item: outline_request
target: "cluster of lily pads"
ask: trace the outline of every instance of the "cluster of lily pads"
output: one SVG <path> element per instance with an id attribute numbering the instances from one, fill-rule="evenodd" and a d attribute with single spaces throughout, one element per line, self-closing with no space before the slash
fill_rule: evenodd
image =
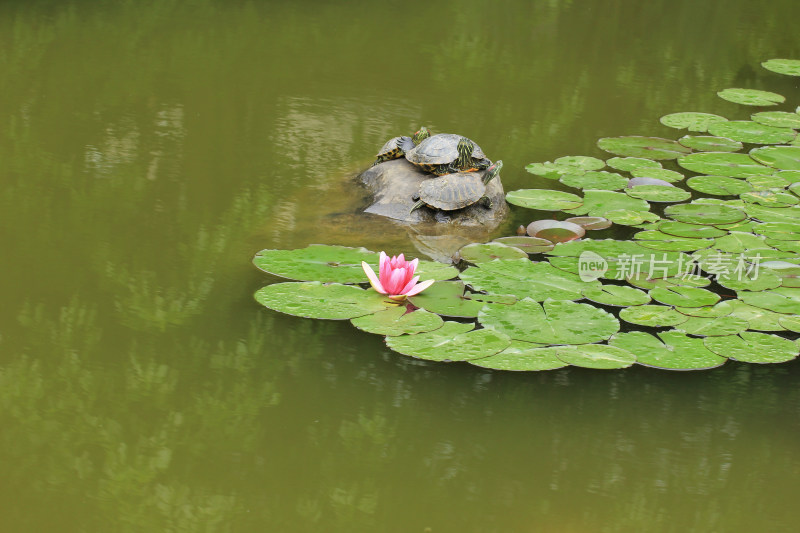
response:
<path id="1" fill-rule="evenodd" d="M 549 189 L 528 189 L 508 192 L 507 202 L 539 211 L 563 212 L 565 220 L 536 220 L 521 234 L 461 248 L 457 267 L 422 260 L 416 270 L 422 280 L 435 279 L 433 286 L 399 304 L 367 287 L 362 260 L 377 268 L 378 254 L 362 248 L 316 245 L 297 250 L 262 250 L 253 261 L 261 270 L 296 281 L 268 285 L 256 293 L 256 300 L 269 308 L 297 316 L 328 319 L 348 319 L 361 330 L 386 336 L 386 346 L 405 355 L 435 361 L 465 361 L 484 368 L 511 370 L 547 370 L 571 365 L 593 368 L 622 368 L 637 364 L 675 370 L 715 368 L 730 359 L 753 363 L 777 363 L 794 359 L 800 352 L 800 202 L 800 107 L 796 112 L 766 111 L 753 114 L 750 120 L 733 120 L 706 113 L 674 113 L 661 118 L 663 125 L 705 135 L 686 135 L 677 140 L 652 137 L 620 137 L 599 139 L 597 146 L 615 156 L 606 161 L 586 156 L 572 156 L 526 166 L 527 171 L 583 191 L 579 194 Z M 750 89 L 727 89 L 718 93 L 722 98 L 745 105 L 766 106 L 784 102 L 782 95 Z M 605 229 L 611 225 L 631 227 L 631 240 L 581 238 L 588 231 Z M 762 65 L 778 73 L 800 76 L 800 60 L 769 60 Z"/>

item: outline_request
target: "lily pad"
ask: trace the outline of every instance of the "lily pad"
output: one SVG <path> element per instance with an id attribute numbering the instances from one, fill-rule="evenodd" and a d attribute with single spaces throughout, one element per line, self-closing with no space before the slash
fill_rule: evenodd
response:
<path id="1" fill-rule="evenodd" d="M 642 306 L 629 307 L 621 310 L 619 316 L 624 321 L 642 326 L 655 327 L 676 326 L 687 321 L 690 318 L 684 314 L 678 312 L 671 307 L 660 305 L 640 305 Z"/>
<path id="2" fill-rule="evenodd" d="M 527 297 L 511 306 L 487 304 L 480 313 L 478 319 L 485 327 L 496 329 L 513 339 L 550 345 L 561 344 L 585 344 L 599 342 L 607 339 L 619 330 L 619 321 L 608 312 L 590 305 L 566 301 L 546 300 L 543 305 Z"/>
<path id="3" fill-rule="evenodd" d="M 563 175 L 573 173 L 580 170 L 576 168 L 568 165 L 558 165 L 548 161 L 549 162 L 535 163 L 531 163 L 525 167 L 526 171 L 535 175 L 555 180 L 559 179 Z"/>
<path id="4" fill-rule="evenodd" d="M 685 176 L 678 172 L 672 170 L 641 167 L 631 171 L 630 174 L 636 178 L 650 178 L 657 179 L 671 183 L 682 181 Z"/>
<path id="5" fill-rule="evenodd" d="M 573 194 L 561 191 L 544 189 L 525 189 L 508 192 L 505 199 L 512 204 L 531 209 L 550 211 L 564 210 L 578 207 L 583 204 L 583 200 L 579 197 Z"/>
<path id="6" fill-rule="evenodd" d="M 649 202 L 663 202 L 667 203 L 676 202 L 681 202 L 691 198 L 691 193 L 677 187 L 660 185 L 638 185 L 625 190 L 626 194 L 635 198 L 643 199 Z"/>
<path id="7" fill-rule="evenodd" d="M 658 230 L 663 233 L 680 237 L 700 239 L 721 237 L 729 233 L 725 230 L 712 226 L 704 226 L 668 220 L 661 222 L 658 226 Z"/>
<path id="8" fill-rule="evenodd" d="M 762 222 L 795 223 L 800 223 L 800 207 L 795 206 L 782 208 L 778 208 L 763 206 L 756 204 L 747 204 L 744 208 L 747 215 Z"/>
<path id="9" fill-rule="evenodd" d="M 780 318 L 779 321 L 780 325 L 784 327 L 785 329 L 793 332 L 800 333 L 800 316 L 787 315 Z"/>
<path id="10" fill-rule="evenodd" d="M 796 358 L 800 349 L 794 342 L 775 335 L 755 332 L 743 332 L 737 335 L 704 339 L 705 346 L 712 351 L 739 361 L 750 363 L 779 363 L 788 361 Z"/>
<path id="11" fill-rule="evenodd" d="M 510 344 L 510 339 L 505 335 L 497 331 L 489 329 L 474 330 L 474 325 L 455 322 L 445 321 L 441 327 L 433 331 L 409 335 L 391 336 L 386 338 L 386 343 L 389 348 L 400 353 L 421 359 L 436 361 L 464 361 L 491 356 L 507 348 Z"/>
<path id="12" fill-rule="evenodd" d="M 656 185 L 670 187 L 675 187 L 669 182 L 661 179 L 644 177 L 637 178 L 632 178 L 627 182 L 626 187 L 628 189 L 643 185 Z"/>
<path id="13" fill-rule="evenodd" d="M 543 347 L 539 344 L 515 340 L 511 340 L 511 344 L 505 350 L 495 355 L 483 358 L 468 360 L 470 364 L 484 368 L 499 370 L 518 371 L 540 371 L 564 368 L 567 364 L 557 357 L 557 347 Z"/>
<path id="14" fill-rule="evenodd" d="M 587 172 L 601 169 L 605 167 L 605 162 L 600 159 L 588 156 L 564 156 L 554 160 L 554 164 L 559 166 L 579 169 Z"/>
<path id="15" fill-rule="evenodd" d="M 767 146 L 753 149 L 749 154 L 751 158 L 764 165 L 783 170 L 800 170 L 800 146 Z"/>
<path id="16" fill-rule="evenodd" d="M 511 236 L 509 237 L 501 237 L 491 242 L 501 243 L 507 246 L 512 246 L 520 249 L 529 254 L 541 253 L 553 249 L 554 243 L 546 239 L 526 236 Z"/>
<path id="17" fill-rule="evenodd" d="M 758 234 L 770 239 L 782 241 L 791 241 L 800 240 L 800 219 L 798 223 L 776 222 L 770 222 L 753 226 L 753 231 Z"/>
<path id="18" fill-rule="evenodd" d="M 717 95 L 726 100 L 735 103 L 753 106 L 769 106 L 784 102 L 785 98 L 781 95 L 776 93 L 761 90 L 738 88 L 729 88 L 718 92 Z"/>
<path id="19" fill-rule="evenodd" d="M 565 222 L 576 224 L 582 227 L 586 230 L 600 230 L 608 228 L 612 225 L 611 221 L 603 217 L 573 217 L 565 219 Z"/>
<path id="20" fill-rule="evenodd" d="M 721 301 L 712 306 L 694 307 L 676 307 L 675 310 L 682 314 L 692 317 L 709 318 L 715 318 L 729 315 L 733 312 L 733 307 L 729 301 Z"/>
<path id="21" fill-rule="evenodd" d="M 500 259 L 527 258 L 527 253 L 518 248 L 499 243 L 474 243 L 462 247 L 458 252 L 461 258 L 466 261 L 475 264 Z"/>
<path id="22" fill-rule="evenodd" d="M 761 175 L 772 174 L 773 170 L 755 161 L 748 154 L 721 152 L 701 152 L 688 155 L 678 159 L 678 164 L 682 167 L 701 174 L 716 175 L 731 177 L 747 177 L 753 175 Z"/>
<path id="23" fill-rule="evenodd" d="M 721 275 L 717 277 L 717 282 L 722 286 L 729 289 L 737 291 L 759 291 L 776 288 L 782 286 L 782 279 L 778 274 L 768 269 L 759 269 L 759 272 L 732 272 L 727 275 Z"/>
<path id="24" fill-rule="evenodd" d="M 652 299 L 664 304 L 672 306 L 691 307 L 699 307 L 713 305 L 720 300 L 720 296 L 706 289 L 693 287 L 674 286 L 672 287 L 660 287 L 649 290 L 649 293 Z"/>
<path id="25" fill-rule="evenodd" d="M 741 142 L 724 137 L 710 136 L 687 136 L 678 139 L 678 142 L 686 147 L 703 152 L 735 152 L 742 149 L 743 145 Z"/>
<path id="26" fill-rule="evenodd" d="M 800 114 L 781 111 L 767 111 L 753 114 L 750 119 L 758 123 L 770 126 L 785 127 L 796 129 L 800 128 Z"/>
<path id="27" fill-rule="evenodd" d="M 500 260 L 484 263 L 479 267 L 469 267 L 460 274 L 461 279 L 476 290 L 496 294 L 509 294 L 520 298 L 531 298 L 537 301 L 543 301 L 549 298 L 560 300 L 576 300 L 582 298 L 582 292 L 587 286 L 587 282 L 582 281 L 577 275 L 562 271 L 545 262 L 532 262 L 527 259 L 515 259 L 513 260 Z M 598 286 L 600 282 L 590 282 Z"/>
<path id="28" fill-rule="evenodd" d="M 783 128 L 765 125 L 750 121 L 730 121 L 725 123 L 714 124 L 709 129 L 710 133 L 716 136 L 725 137 L 739 142 L 758 144 L 777 144 L 786 143 L 792 140 L 796 136 L 796 132 L 790 128 Z"/>
<path id="29" fill-rule="evenodd" d="M 413 305 L 439 315 L 454 317 L 477 317 L 480 310 L 487 301 L 494 301 L 499 303 L 510 304 L 514 303 L 515 297 L 503 295 L 489 295 L 475 294 L 465 291 L 465 285 L 460 281 L 442 281 L 434 284 L 420 294 L 410 297 L 409 300 Z"/>
<path id="30" fill-rule="evenodd" d="M 677 274 L 681 264 L 686 264 L 689 260 L 687 255 L 675 252 L 652 252 L 631 241 L 618 241 L 610 239 L 599 240 L 585 239 L 580 241 L 558 244 L 548 255 L 575 258 L 579 261 L 584 259 L 588 261 L 605 262 L 608 270 L 602 277 L 622 279 L 640 273 L 651 275 L 671 276 Z"/>
<path id="31" fill-rule="evenodd" d="M 627 307 L 647 304 L 650 300 L 650 296 L 643 291 L 630 287 L 606 284 L 601 287 L 594 286 L 584 289 L 583 296 L 587 299 L 599 304 L 613 306 Z"/>
<path id="32" fill-rule="evenodd" d="M 626 194 L 612 191 L 600 190 L 585 190 L 583 202 L 581 206 L 566 211 L 575 215 L 581 215 L 596 216 L 610 218 L 605 215 L 612 211 L 622 210 L 639 211 L 649 211 L 649 205 L 646 201 L 630 197 Z"/>
<path id="33" fill-rule="evenodd" d="M 628 179 L 617 173 L 604 171 L 591 171 L 581 174 L 569 174 L 565 175 L 560 178 L 561 183 L 571 187 L 582 189 L 615 190 L 619 190 L 623 188 L 627 182 Z"/>
<path id="34" fill-rule="evenodd" d="M 606 162 L 608 166 L 617 170 L 625 171 L 629 172 L 636 168 L 644 167 L 655 168 L 661 168 L 661 163 L 655 160 L 633 157 L 614 157 L 607 160 Z"/>
<path id="35" fill-rule="evenodd" d="M 793 76 L 800 76 L 800 60 L 792 59 L 771 59 L 761 63 L 762 66 L 766 69 L 776 73 Z"/>
<path id="36" fill-rule="evenodd" d="M 709 125 L 720 122 L 724 122 L 728 120 L 727 118 L 713 114 L 697 112 L 680 112 L 666 115 L 659 118 L 660 122 L 666 126 L 678 129 L 686 129 L 697 132 L 706 132 Z"/>
<path id="37" fill-rule="evenodd" d="M 708 350 L 703 343 L 703 339 L 691 338 L 680 332 L 675 331 L 659 332 L 660 341 L 654 336 L 644 332 L 619 333 L 609 341 L 610 345 L 630 351 L 636 355 L 638 363 L 651 367 L 674 370 L 697 370 L 715 368 L 725 363 L 727 359 Z"/>
<path id="38" fill-rule="evenodd" d="M 778 175 L 780 171 L 777 174 L 771 175 L 750 176 L 744 179 L 746 182 L 752 186 L 755 190 L 778 189 L 783 189 L 790 185 L 790 182 L 785 178 Z M 764 147 L 768 149 L 773 147 Z"/>
<path id="39" fill-rule="evenodd" d="M 664 214 L 669 217 L 679 222 L 692 223 L 702 225 L 728 224 L 740 221 L 745 219 L 746 215 L 744 211 L 729 206 L 709 204 L 691 203 L 687 204 L 672 205 L 665 208 Z"/>
<path id="40" fill-rule="evenodd" d="M 443 320 L 439 315 L 420 309 L 409 312 L 405 306 L 398 306 L 371 314 L 351 319 L 351 323 L 357 328 L 370 333 L 392 336 L 432 331 L 442 326 Z"/>
<path id="41" fill-rule="evenodd" d="M 338 246 L 313 244 L 305 248 L 292 250 L 266 249 L 257 253 L 253 260 L 254 265 L 264 271 L 277 276 L 290 279 L 304 281 L 318 281 L 328 283 L 353 283 L 366 282 L 367 280 L 361 265 L 362 260 L 377 265 L 379 255 L 364 248 L 353 248 Z"/>
<path id="42" fill-rule="evenodd" d="M 788 207 L 797 204 L 799 200 L 796 196 L 787 192 L 764 190 L 757 190 L 740 194 L 740 198 L 746 203 L 753 203 L 766 206 L 775 207 Z"/>
<path id="43" fill-rule="evenodd" d="M 740 300 L 730 300 L 729 303 L 732 308 L 731 315 L 737 316 L 748 321 L 749 325 L 749 329 L 761 331 L 781 331 L 785 328 L 781 325 L 780 320 L 787 315 L 777 313 L 764 309 L 746 304 Z"/>
<path id="44" fill-rule="evenodd" d="M 581 238 L 585 235 L 585 229 L 581 226 L 570 222 L 551 220 L 539 220 L 533 222 L 527 226 L 526 231 L 531 237 L 542 238 L 554 243 L 566 242 Z"/>
<path id="45" fill-rule="evenodd" d="M 620 209 L 618 210 L 607 211 L 604 216 L 610 220 L 615 224 L 619 225 L 634 226 L 638 226 L 647 222 L 656 222 L 661 218 L 657 215 L 648 211 L 640 211 Z"/>
<path id="46" fill-rule="evenodd" d="M 744 253 L 750 249 L 767 247 L 763 237 L 743 232 L 732 231 L 727 235 L 715 239 L 714 244 L 714 248 L 724 252 L 733 253 Z"/>
<path id="47" fill-rule="evenodd" d="M 672 140 L 654 137 L 628 136 L 622 137 L 600 138 L 597 143 L 598 147 L 606 151 L 619 156 L 636 157 L 657 160 L 674 159 L 681 155 L 688 154 L 691 150 Z"/>
<path id="48" fill-rule="evenodd" d="M 288 282 L 271 284 L 255 292 L 255 300 L 270 309 L 292 315 L 310 318 L 340 320 L 355 318 L 393 307 L 390 301 L 373 290 L 365 290 L 355 286 L 338 284 L 324 284 L 320 282 Z"/>
<path id="49" fill-rule="evenodd" d="M 655 230 L 646 230 L 636 233 L 633 237 L 638 245 L 651 249 L 664 251 L 681 252 L 690 252 L 709 247 L 715 242 L 710 239 L 680 237 L 668 234 Z"/>
<path id="50" fill-rule="evenodd" d="M 687 185 L 691 188 L 701 193 L 722 196 L 738 196 L 739 194 L 753 190 L 753 187 L 747 182 L 737 178 L 718 176 L 696 176 L 687 180 Z"/>
<path id="51" fill-rule="evenodd" d="M 632 353 L 624 349 L 604 344 L 587 344 L 579 346 L 564 346 L 558 347 L 556 351 L 558 358 L 571 365 L 581 367 L 595 369 L 614 369 L 627 368 L 636 362 L 636 356 Z"/>
<path id="52" fill-rule="evenodd" d="M 744 291 L 737 292 L 738 299 L 746 304 L 782 314 L 800 314 L 800 289 L 782 287 L 778 288 L 756 292 Z"/>
<path id="53" fill-rule="evenodd" d="M 677 329 L 691 335 L 702 336 L 706 337 L 715 336 L 733 335 L 744 331 L 748 329 L 749 325 L 748 321 L 740 317 L 728 315 L 717 317 L 691 317 L 685 322 L 679 325 Z"/>

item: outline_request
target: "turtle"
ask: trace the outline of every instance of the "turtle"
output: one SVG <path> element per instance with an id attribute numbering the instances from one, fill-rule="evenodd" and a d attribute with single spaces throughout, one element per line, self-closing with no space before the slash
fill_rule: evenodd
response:
<path id="1" fill-rule="evenodd" d="M 452 173 L 467 172 L 486 169 L 491 165 L 491 161 L 487 159 L 480 147 L 468 138 L 454 134 L 437 134 L 426 139 L 416 146 L 405 153 L 406 160 L 426 171 L 439 176 Z"/>
<path id="2" fill-rule="evenodd" d="M 425 204 L 434 209 L 450 211 L 464 208 L 479 202 L 488 208 L 492 207 L 491 201 L 485 194 L 487 184 L 498 175 L 503 165 L 503 161 L 498 161 L 484 171 L 483 175 L 473 172 L 462 172 L 454 173 L 424 181 L 420 186 L 419 193 L 413 198 L 416 202 L 409 212 L 412 212 Z"/>
<path id="3" fill-rule="evenodd" d="M 395 137 L 386 142 L 384 146 L 380 149 L 376 160 L 371 166 L 375 166 L 383 162 L 403 157 L 407 151 L 412 149 L 425 139 L 430 137 L 430 132 L 423 126 L 411 137 L 405 136 Z"/>

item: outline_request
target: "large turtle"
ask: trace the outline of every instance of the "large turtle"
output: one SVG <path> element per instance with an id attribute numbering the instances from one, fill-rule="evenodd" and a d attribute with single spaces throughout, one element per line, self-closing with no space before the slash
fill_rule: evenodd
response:
<path id="1" fill-rule="evenodd" d="M 502 161 L 497 161 L 485 171 L 483 177 L 473 172 L 462 172 L 454 173 L 424 181 L 420 186 L 419 193 L 413 198 L 416 202 L 409 212 L 412 212 L 425 204 L 434 209 L 446 211 L 461 209 L 481 201 L 487 209 L 492 207 L 491 201 L 485 195 L 486 185 L 498 175 L 503 165 Z"/>
<path id="2" fill-rule="evenodd" d="M 424 140 L 430 137 L 430 132 L 423 126 L 411 137 L 405 136 L 395 137 L 386 142 L 377 155 L 377 159 L 371 166 L 375 166 L 383 162 L 403 157 L 407 152 Z"/>
<path id="3" fill-rule="evenodd" d="M 485 155 L 479 146 L 469 139 L 455 134 L 437 134 L 423 141 L 412 149 L 408 150 L 405 155 L 408 161 L 420 167 L 424 170 L 440 176 L 445 174 L 474 171 L 488 168 L 492 163 Z"/>

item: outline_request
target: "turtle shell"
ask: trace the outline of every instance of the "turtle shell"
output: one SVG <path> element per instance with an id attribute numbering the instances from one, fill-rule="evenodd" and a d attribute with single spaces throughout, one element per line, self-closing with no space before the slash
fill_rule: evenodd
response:
<path id="1" fill-rule="evenodd" d="M 411 137 L 405 136 L 395 137 L 386 142 L 384 146 L 378 151 L 377 157 L 389 155 L 396 155 L 398 158 L 401 154 L 399 150 L 405 152 L 411 149 L 414 145 Z"/>
<path id="2" fill-rule="evenodd" d="M 419 193 L 420 199 L 426 204 L 434 208 L 446 211 L 460 209 L 473 204 L 484 196 L 486 188 L 480 175 L 473 172 L 459 172 L 436 178 L 428 179 L 421 184 Z"/>
<path id="3" fill-rule="evenodd" d="M 423 165 L 444 165 L 454 162 L 458 157 L 458 153 L 457 149 L 459 141 L 463 136 L 455 134 L 436 134 L 424 140 L 418 145 L 412 149 L 406 152 L 406 157 L 411 163 Z M 473 159 L 485 159 L 486 157 L 482 150 L 473 140 L 474 147 L 472 155 Z"/>

